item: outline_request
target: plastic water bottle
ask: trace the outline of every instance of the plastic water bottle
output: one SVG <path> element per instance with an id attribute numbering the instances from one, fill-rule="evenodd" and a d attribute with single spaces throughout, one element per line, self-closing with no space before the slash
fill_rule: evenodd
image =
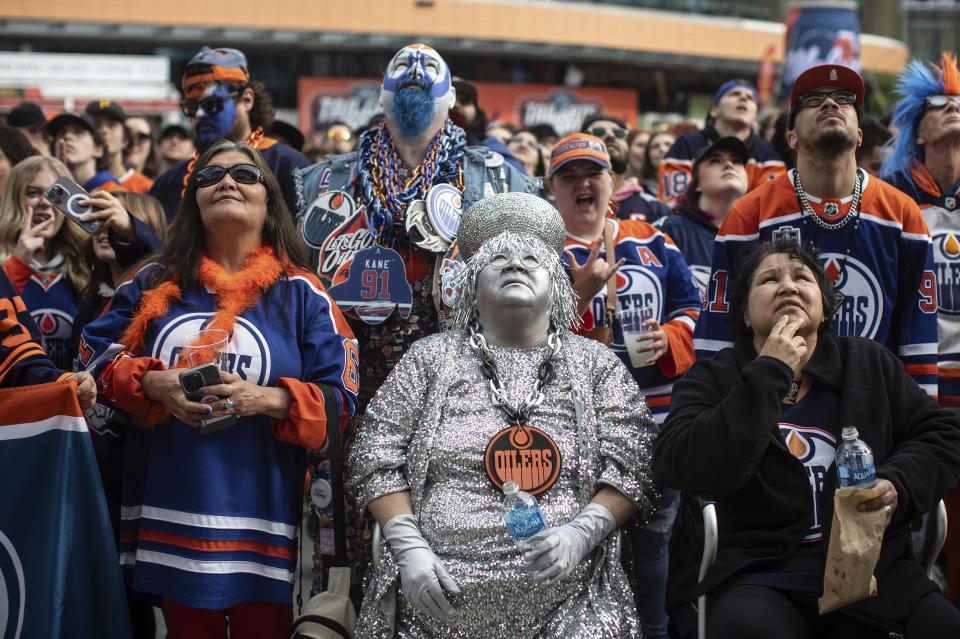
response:
<path id="1" fill-rule="evenodd" d="M 873 486 L 877 480 L 873 454 L 868 445 L 859 439 L 859 434 L 856 427 L 849 426 L 842 428 L 842 437 L 843 441 L 836 453 L 836 464 L 841 488 L 854 487 L 860 487 L 867 488 Z"/>
<path id="2" fill-rule="evenodd" d="M 536 499 L 528 493 L 519 489 L 518 484 L 514 481 L 508 481 L 502 486 L 505 497 L 502 508 L 504 520 L 511 535 L 519 547 L 524 550 L 532 544 L 532 539 L 546 527 L 546 523 Z"/>

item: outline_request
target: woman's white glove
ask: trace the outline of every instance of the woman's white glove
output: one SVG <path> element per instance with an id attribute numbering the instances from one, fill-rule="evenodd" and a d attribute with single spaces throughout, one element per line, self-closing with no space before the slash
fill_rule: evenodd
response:
<path id="1" fill-rule="evenodd" d="M 533 582 L 550 585 L 568 576 L 586 555 L 613 531 L 617 528 L 615 517 L 604 507 L 595 503 L 590 503 L 571 521 L 562 526 L 550 528 L 541 533 L 531 549 L 524 553 L 526 568 L 534 573 Z"/>
<path id="2" fill-rule="evenodd" d="M 459 588 L 442 563 L 432 551 L 420 532 L 414 514 L 401 514 L 390 519 L 383 527 L 384 538 L 389 543 L 400 572 L 401 589 L 407 600 L 419 611 L 445 621 L 454 615 L 455 610 L 446 599 L 444 589 L 454 594 L 460 594 Z"/>

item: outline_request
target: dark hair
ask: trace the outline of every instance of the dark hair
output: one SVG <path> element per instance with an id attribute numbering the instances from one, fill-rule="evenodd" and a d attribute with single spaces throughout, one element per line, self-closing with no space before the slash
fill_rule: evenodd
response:
<path id="1" fill-rule="evenodd" d="M 626 123 L 619 117 L 613 115 L 596 112 L 585 117 L 580 128 L 580 132 L 586 133 L 588 128 L 595 122 L 604 120 L 613 122 L 621 128 L 627 129 Z"/>
<path id="2" fill-rule="evenodd" d="M 169 278 L 171 271 L 175 273 L 177 283 L 182 291 L 198 287 L 198 274 L 205 247 L 205 234 L 200 212 L 196 199 L 197 187 L 193 174 L 208 165 L 213 157 L 220 153 L 234 151 L 244 153 L 261 172 L 266 193 L 266 213 L 262 234 L 263 242 L 273 247 L 281 260 L 285 258 L 293 265 L 310 270 L 306 247 L 294 224 L 278 182 L 258 151 L 243 143 L 222 139 L 215 142 L 201 154 L 187 183 L 179 209 L 168 230 L 167 237 L 158 254 L 148 260 L 159 264 L 157 284 Z"/>
<path id="3" fill-rule="evenodd" d="M 669 135 L 673 137 L 675 141 L 679 136 L 672 131 L 668 130 L 661 130 L 652 132 L 644 150 L 644 161 L 643 174 L 640 176 L 642 180 L 658 180 L 658 173 L 659 167 L 653 167 L 650 158 L 650 149 L 658 136 Z"/>
<path id="4" fill-rule="evenodd" d="M 840 298 L 832 283 L 826 276 L 820 263 L 815 249 L 804 247 L 792 240 L 778 240 L 759 244 L 741 263 L 737 276 L 729 293 L 730 307 L 726 318 L 734 339 L 752 339 L 754 334 L 753 329 L 745 324 L 744 320 L 750 296 L 752 280 L 762 261 L 770 255 L 783 254 L 793 260 L 799 261 L 812 271 L 821 294 L 824 321 L 818 328 L 818 334 L 826 334 L 832 330 L 832 318 L 839 305 Z"/>
<path id="5" fill-rule="evenodd" d="M 28 137 L 17 128 L 10 126 L 0 126 L 0 150 L 10 163 L 11 167 L 28 157 L 39 154 L 33 146 Z"/>
<path id="6" fill-rule="evenodd" d="M 536 177 L 546 177 L 547 171 L 547 166 L 544 157 L 543 151 L 539 145 L 539 140 L 534 132 L 528 128 L 520 128 L 513 135 L 515 136 L 520 133 L 525 132 L 533 135 L 536 140 L 537 138 L 537 145 L 534 150 L 538 159 L 534 170 L 535 175 L 530 176 L 531 178 Z"/>
<path id="7" fill-rule="evenodd" d="M 796 167 L 796 153 L 795 149 L 791 148 L 786 137 L 789 112 L 783 111 L 777 118 L 771 143 L 784 162 L 788 170 Z"/>
<path id="8" fill-rule="evenodd" d="M 541 123 L 528 127 L 528 130 L 532 132 L 537 137 L 538 141 L 542 142 L 547 138 L 551 138 L 555 140 L 559 137 L 554 127 L 547 123 Z"/>
<path id="9" fill-rule="evenodd" d="M 860 127 L 863 133 L 861 146 L 856 149 L 856 158 L 858 162 L 862 159 L 863 155 L 870 152 L 877 146 L 881 146 L 892 138 L 892 133 L 878 118 L 871 116 L 865 116 L 860 123 Z"/>

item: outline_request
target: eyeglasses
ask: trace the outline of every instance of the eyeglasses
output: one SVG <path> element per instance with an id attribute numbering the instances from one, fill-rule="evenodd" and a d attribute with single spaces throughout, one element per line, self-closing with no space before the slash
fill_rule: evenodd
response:
<path id="1" fill-rule="evenodd" d="M 215 185 L 222 181 L 225 175 L 229 173 L 232 179 L 237 183 L 251 185 L 263 181 L 262 174 L 259 168 L 251 164 L 237 164 L 227 168 L 216 165 L 209 165 L 197 171 L 194 178 L 198 188 L 203 188 Z"/>
<path id="2" fill-rule="evenodd" d="M 946 107 L 951 101 L 959 105 L 960 105 L 960 95 L 932 95 L 925 98 L 925 104 L 928 108 L 939 109 Z"/>
<path id="3" fill-rule="evenodd" d="M 192 100 L 188 99 L 180 101 L 180 107 L 183 113 L 187 117 L 192 118 L 196 117 L 198 111 L 198 107 L 201 107 L 206 115 L 214 116 L 223 110 L 225 100 L 235 98 L 239 93 L 235 91 L 223 96 L 211 96 L 205 97 L 199 100 Z"/>
<path id="4" fill-rule="evenodd" d="M 536 150 L 539 146 L 535 140 L 530 140 L 521 136 L 515 136 L 508 139 L 508 144 L 522 144 L 527 146 L 532 149 Z"/>
<path id="5" fill-rule="evenodd" d="M 628 131 L 624 128 L 614 127 L 599 127 L 599 126 L 588 129 L 589 134 L 602 139 L 609 133 L 610 133 L 619 139 L 626 139 Z"/>
<path id="6" fill-rule="evenodd" d="M 352 132 L 343 130 L 328 130 L 326 133 L 326 137 L 328 140 L 349 141 L 353 138 Z"/>
<path id="7" fill-rule="evenodd" d="M 849 105 L 856 104 L 857 100 L 857 93 L 848 91 L 836 91 L 832 92 L 819 92 L 807 93 L 800 96 L 798 100 L 801 107 L 810 108 L 818 107 L 824 103 L 826 99 L 830 99 L 839 105 Z"/>
<path id="8" fill-rule="evenodd" d="M 534 253 L 525 251 L 518 254 L 504 251 L 496 253 L 491 257 L 488 265 L 496 269 L 503 269 L 513 262 L 515 257 L 519 257 L 520 262 L 523 267 L 528 270 L 532 270 L 544 266 L 545 260 Z"/>

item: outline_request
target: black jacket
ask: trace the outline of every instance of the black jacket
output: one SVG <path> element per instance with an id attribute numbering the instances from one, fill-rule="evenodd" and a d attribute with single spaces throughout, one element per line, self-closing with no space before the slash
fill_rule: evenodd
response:
<path id="1" fill-rule="evenodd" d="M 734 575 L 792 555 L 797 550 L 812 518 L 809 482 L 801 462 L 789 452 L 777 428 L 783 399 L 793 378 L 790 368 L 780 360 L 758 356 L 751 341 L 743 339 L 709 359 L 699 360 L 673 388 L 671 408 L 654 448 L 656 480 L 686 493 L 671 543 L 667 609 L 683 604 Z M 900 501 L 885 535 L 877 568 L 878 596 L 841 610 L 884 627 L 900 626 L 918 598 L 936 588 L 913 558 L 909 535 L 909 522 L 932 509 L 939 499 L 955 486 L 960 472 L 960 420 L 925 393 L 905 371 L 901 362 L 882 346 L 865 338 L 822 336 L 803 373 L 839 392 L 841 412 L 836 426 L 853 425 L 873 451 L 878 476 L 894 483 Z M 710 496 L 718 502 L 719 554 L 701 589 L 696 585 L 702 546 L 702 519 L 694 496 Z M 819 516 L 825 540 L 829 539 L 837 477 L 832 465 L 824 484 Z"/>

